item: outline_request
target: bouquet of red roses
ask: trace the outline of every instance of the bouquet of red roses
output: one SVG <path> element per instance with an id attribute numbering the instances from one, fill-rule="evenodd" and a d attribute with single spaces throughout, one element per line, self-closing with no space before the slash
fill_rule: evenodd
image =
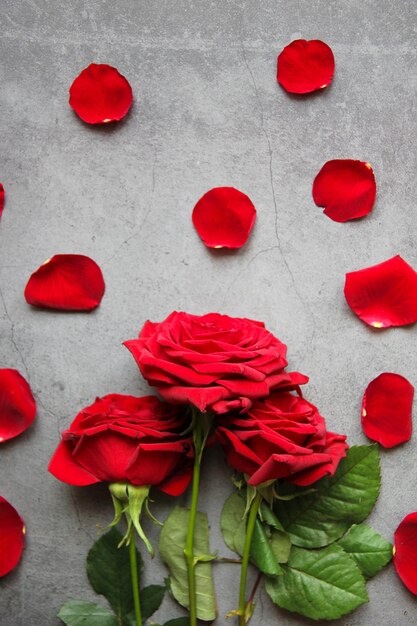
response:
<path id="1" fill-rule="evenodd" d="M 171 620 L 166 624 L 197 624 L 197 619 L 212 621 L 217 615 L 212 569 L 216 556 L 210 553 L 206 515 L 197 511 L 201 465 L 205 447 L 219 444 L 232 471 L 235 490 L 224 505 L 220 524 L 226 545 L 240 556 L 240 591 L 236 609 L 230 611 L 241 626 L 248 623 L 255 609 L 254 595 L 262 577 L 268 594 L 276 605 L 315 619 L 335 619 L 367 601 L 365 580 L 378 572 L 391 558 L 391 545 L 363 523 L 375 503 L 380 486 L 378 451 L 373 445 L 348 448 L 345 436 L 328 431 L 319 410 L 304 398 L 299 387 L 309 381 L 305 375 L 287 370 L 286 346 L 257 321 L 211 313 L 199 316 L 175 311 L 160 323 L 146 322 L 138 338 L 125 342 L 146 381 L 156 388 L 162 400 L 153 395 L 139 398 L 112 393 L 82 410 L 62 437 L 48 468 L 57 478 L 72 485 L 85 486 L 100 482 L 108 483 L 115 510 L 114 526 L 124 518 L 127 525 L 123 537 L 113 529 L 96 543 L 89 556 L 89 578 L 95 590 L 107 597 L 119 621 L 114 623 L 140 626 L 158 608 L 166 588 L 161 585 L 139 589 L 140 566 L 135 543 L 135 531 L 153 556 L 153 549 L 142 528 L 141 517 L 144 512 L 154 519 L 148 505 L 151 486 L 173 496 L 181 496 L 191 483 L 190 508 L 174 507 L 162 527 L 159 542 L 159 554 L 170 570 L 169 589 L 176 600 L 189 610 L 189 617 Z M 72 624 L 71 617 L 104 614 L 108 620 L 94 623 L 111 624 L 111 612 L 90 603 L 68 602 L 58 614 L 65 623 Z M 125 563 L 116 545 L 128 548 L 131 581 L 127 590 L 124 575 L 103 582 L 103 557 Z M 246 584 L 249 563 L 260 571 L 254 588 L 247 598 Z M 361 554 L 361 544 L 376 546 L 373 556 Z M 125 596 L 125 602 L 115 602 L 116 587 L 120 588 L 117 597 Z"/>

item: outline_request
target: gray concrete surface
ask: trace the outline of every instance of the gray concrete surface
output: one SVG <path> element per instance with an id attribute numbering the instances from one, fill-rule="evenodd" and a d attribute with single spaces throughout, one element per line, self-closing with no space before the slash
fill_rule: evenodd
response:
<path id="1" fill-rule="evenodd" d="M 416 327 L 374 332 L 361 323 L 348 309 L 343 296 L 344 272 L 379 262 L 399 253 L 417 269 L 416 236 L 416 29 L 416 4 L 411 0 L 292 0 L 174 0 L 101 0 L 57 2 L 42 0 L 0 0 L 0 178 L 7 192 L 7 203 L 0 226 L 0 303 L 1 367 L 16 367 L 29 379 L 40 409 L 35 427 L 0 449 L 0 493 L 14 503 L 28 524 L 27 545 L 20 567 L 0 581 L 0 626 L 58 626 L 57 610 L 68 598 L 95 598 L 88 589 L 83 562 L 90 546 L 112 515 L 105 488 L 71 489 L 47 474 L 46 467 L 58 438 L 78 410 L 98 396 L 112 391 L 139 394 L 149 391 L 122 341 L 134 337 L 146 319 L 160 320 L 175 308 L 200 313 L 214 310 L 233 315 L 259 318 L 289 346 L 290 365 L 312 376 L 305 395 L 320 407 L 332 429 L 348 433 L 351 444 L 365 442 L 359 419 L 361 396 L 368 382 L 382 371 L 396 371 L 416 384 Z M 22 295 L 28 277 L 45 259 L 58 252 L 89 254 L 103 267 L 107 290 L 100 309 L 91 314 L 60 314 L 30 309 Z M 373 164 L 379 188 L 374 212 L 361 222 L 338 224 L 327 219 L 311 200 L 312 178 L 327 159 L 345 157 L 366 160 Z M 251 196 L 259 215 L 248 246 L 233 254 L 208 252 L 191 226 L 191 207 L 210 187 L 232 184 Z M 90 128 L 79 121 L 67 104 L 67 91 L 75 75 L 92 61 L 115 65 L 132 84 L 136 104 L 124 122 L 114 127 Z M 332 87 L 309 98 L 290 97 L 275 84 L 276 57 L 282 46 L 299 37 L 324 39 L 334 50 L 337 67 Z M 383 490 L 371 519 L 373 526 L 390 539 L 402 517 L 417 508 L 416 437 L 406 445 L 382 454 Z M 368 584 L 370 603 L 339 622 L 344 626 L 408 625 L 417 623 L 417 604 L 390 567 Z M 220 505 L 231 488 L 220 451 L 207 458 L 200 506 L 210 514 L 212 547 L 227 555 L 218 528 Z M 220 626 L 237 598 L 237 569 L 216 565 Z M 252 624 L 286 626 L 311 623 L 276 609 L 262 593 Z M 158 581 L 167 573 L 157 559 L 147 569 L 147 580 Z M 168 597 L 157 615 L 162 620 L 181 613 Z M 156 513 L 163 518 L 171 502 L 157 499 Z"/>

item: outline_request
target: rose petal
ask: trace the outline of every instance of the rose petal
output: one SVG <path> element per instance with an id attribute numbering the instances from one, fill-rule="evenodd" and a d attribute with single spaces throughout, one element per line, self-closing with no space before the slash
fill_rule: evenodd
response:
<path id="1" fill-rule="evenodd" d="M 410 440 L 412 432 L 412 407 L 414 388 L 404 377 L 394 373 L 382 373 L 368 385 L 363 397 L 361 415 L 363 429 L 367 437 L 379 443 L 386 448 L 390 448 Z"/>
<path id="2" fill-rule="evenodd" d="M 240 248 L 245 244 L 253 227 L 256 216 L 256 209 L 247 195 L 232 187 L 221 187 L 212 189 L 202 196 L 193 209 L 192 219 L 197 232 L 207 247 L 214 248 Z"/>
<path id="3" fill-rule="evenodd" d="M 5 198 L 5 193 L 3 185 L 0 182 L 0 218 L 1 218 L 4 206 Z"/>
<path id="4" fill-rule="evenodd" d="M 347 273 L 344 291 L 347 302 L 353 311 L 367 324 L 376 328 L 383 328 L 411 324 L 417 321 L 417 272 L 398 255 L 382 263 L 357 271 Z"/>
<path id="5" fill-rule="evenodd" d="M 394 552 L 393 563 L 400 578 L 404 584 L 413 594 L 417 595 L 417 512 L 413 512 L 405 517 L 396 530 L 394 536 Z"/>
<path id="6" fill-rule="evenodd" d="M 285 47 L 278 56 L 277 73 L 277 80 L 285 90 L 291 93 L 303 94 L 308 93 L 324 88 L 330 84 L 333 78 L 335 66 L 334 56 L 330 47 L 320 40 L 295 40 Z"/>
<path id="7" fill-rule="evenodd" d="M 104 294 L 105 286 L 101 270 L 97 264 L 90 258 L 86 256 L 73 254 L 60 254 L 54 256 L 43 264 L 31 276 L 25 289 L 25 297 L 27 302 L 34 306 L 67 311 L 88 311 L 98 307 Z"/>
<path id="8" fill-rule="evenodd" d="M 69 104 L 81 119 L 88 124 L 101 124 L 121 120 L 128 112 L 132 104 L 133 98 L 131 86 L 124 76 L 119 73 L 117 69 L 105 64 L 93 64 L 83 70 L 71 86 Z"/>
<path id="9" fill-rule="evenodd" d="M 85 486 L 100 482 L 100 479 L 96 477 L 82 467 L 73 459 L 72 450 L 65 441 L 61 441 L 58 446 L 48 466 L 48 470 L 58 479 L 69 484 L 76 486 Z"/>
<path id="10" fill-rule="evenodd" d="M 0 442 L 6 441 L 17 436 L 23 432 L 31 425 L 35 418 L 36 412 L 36 404 L 29 385 L 17 370 L 13 369 L 0 369 Z"/>
<path id="11" fill-rule="evenodd" d="M 345 159 L 328 161 L 322 168 L 315 178 L 313 185 L 313 198 L 317 206 L 325 207 L 324 214 L 337 222 L 345 222 L 349 220 L 360 218 L 366 215 L 373 209 L 376 193 L 376 184 L 374 174 L 370 164 L 357 160 Z"/>
<path id="12" fill-rule="evenodd" d="M 20 560 L 24 544 L 25 526 L 23 521 L 13 506 L 6 500 L 0 496 L 0 576 L 4 576 L 14 569 Z"/>

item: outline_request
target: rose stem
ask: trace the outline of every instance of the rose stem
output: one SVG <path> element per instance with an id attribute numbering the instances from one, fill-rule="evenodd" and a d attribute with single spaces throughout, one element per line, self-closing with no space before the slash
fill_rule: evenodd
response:
<path id="1" fill-rule="evenodd" d="M 245 626 L 247 622 L 245 614 L 246 612 L 246 604 L 245 597 L 247 577 L 251 545 L 256 521 L 259 508 L 262 498 L 261 494 L 258 491 L 251 505 L 247 525 L 242 563 L 240 580 L 239 601 L 238 611 L 239 621 L 239 626 Z"/>
<path id="2" fill-rule="evenodd" d="M 259 572 L 253 587 L 250 595 L 246 603 L 246 607 L 250 607 L 253 602 L 259 585 L 261 581 L 263 576 L 262 572 Z"/>
<path id="3" fill-rule="evenodd" d="M 130 534 L 129 549 L 131 575 L 133 596 L 134 602 L 134 606 L 136 626 L 142 626 L 143 623 L 142 620 L 140 602 L 138 573 L 136 552 L 136 548 L 134 534 L 134 529 L 133 526 Z"/>
<path id="4" fill-rule="evenodd" d="M 187 564 L 189 601 L 190 621 L 190 626 L 196 626 L 197 622 L 197 611 L 196 594 L 195 573 L 194 550 L 194 538 L 196 518 L 198 500 L 200 473 L 200 463 L 199 456 L 196 450 L 196 457 L 193 474 L 192 494 L 189 521 L 185 548 L 184 552 Z"/>
<path id="5" fill-rule="evenodd" d="M 194 538 L 198 503 L 201 461 L 203 452 L 210 430 L 211 422 L 207 413 L 202 413 L 194 409 L 193 414 L 193 435 L 195 454 L 190 511 L 184 554 L 186 562 L 187 568 L 190 622 L 190 626 L 197 626 L 197 610 L 196 587 L 195 574 L 196 562 L 194 554 Z"/>

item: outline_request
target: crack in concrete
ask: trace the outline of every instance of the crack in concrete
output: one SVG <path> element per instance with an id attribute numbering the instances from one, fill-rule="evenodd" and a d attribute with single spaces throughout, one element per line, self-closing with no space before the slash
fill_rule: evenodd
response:
<path id="1" fill-rule="evenodd" d="M 26 360 L 21 349 L 18 344 L 16 340 L 15 333 L 15 324 L 12 319 L 9 313 L 5 300 L 2 288 L 0 285 L 0 297 L 6 317 L 10 325 L 10 339 L 15 351 L 18 355 L 24 370 L 25 376 L 28 383 L 33 392 L 31 376 Z M 37 404 L 41 406 L 44 411 L 45 411 L 59 420 L 61 418 L 50 409 L 48 409 L 37 394 L 36 400 Z"/>
<path id="2" fill-rule="evenodd" d="M 272 198 L 275 216 L 274 229 L 277 245 L 271 248 L 275 248 L 279 250 L 280 255 L 288 273 L 296 295 L 308 317 L 312 320 L 313 328 L 311 344 L 315 336 L 316 328 L 315 319 L 300 293 L 291 268 L 283 251 L 278 228 L 278 209 L 276 197 L 275 188 L 273 177 L 273 152 L 270 138 L 265 126 L 265 120 L 264 111 L 255 78 L 247 58 L 245 46 L 243 42 L 243 12 L 242 14 L 239 35 L 239 40 L 242 52 L 244 63 L 250 78 L 250 82 L 254 91 L 260 117 L 261 129 L 267 143 L 269 170 L 269 178 Z"/>
<path id="3" fill-rule="evenodd" d="M 3 306 L 4 311 L 7 319 L 9 321 L 11 333 L 10 338 L 13 346 L 16 352 L 19 356 L 21 362 L 25 372 L 26 377 L 30 385 L 30 376 L 26 361 L 20 348 L 16 341 L 15 334 L 15 325 L 8 311 L 1 285 L 0 285 L 0 296 Z"/>
<path id="4" fill-rule="evenodd" d="M 94 539 L 92 536 L 83 526 L 80 513 L 76 499 L 73 493 L 70 490 L 70 495 L 73 505 L 78 523 L 78 530 L 84 533 L 90 540 L 94 541 Z"/>
<path id="5" fill-rule="evenodd" d="M 226 293 L 229 293 L 229 291 L 232 286 L 238 279 L 249 267 L 255 260 L 255 259 L 261 255 L 273 250 L 278 249 L 278 245 L 276 245 L 260 250 L 250 258 L 246 265 L 236 273 L 236 274 L 229 283 L 226 288 Z"/>
<path id="6" fill-rule="evenodd" d="M 149 207 L 146 212 L 142 220 L 139 225 L 135 228 L 134 232 L 121 243 L 117 248 L 112 255 L 103 261 L 102 265 L 103 267 L 113 260 L 118 254 L 122 248 L 126 245 L 135 237 L 140 233 L 148 218 L 151 211 L 153 207 L 153 203 L 151 202 Z M 157 152 L 155 149 L 151 177 L 151 195 L 153 195 L 155 190 L 156 182 L 156 176 L 155 176 L 157 157 Z"/>

